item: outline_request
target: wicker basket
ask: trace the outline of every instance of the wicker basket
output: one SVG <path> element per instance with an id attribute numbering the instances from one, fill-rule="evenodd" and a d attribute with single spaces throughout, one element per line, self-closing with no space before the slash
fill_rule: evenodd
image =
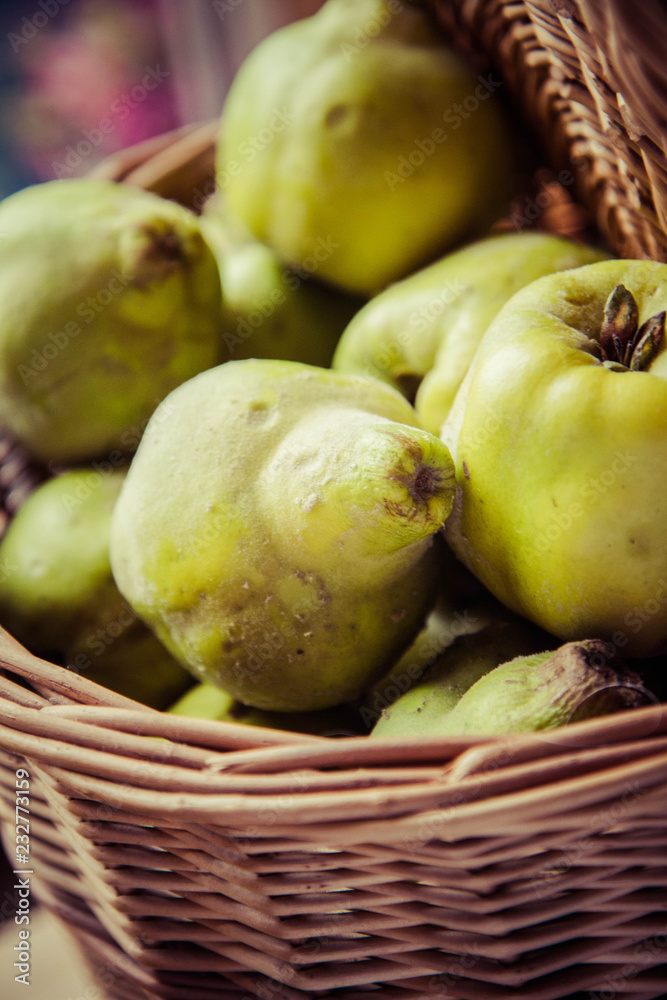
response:
<path id="1" fill-rule="evenodd" d="M 541 734 L 484 741 L 325 739 L 161 715 L 31 655 L 0 630 L 0 800 L 3 841 L 13 867 L 28 870 L 29 891 L 75 932 L 102 993 L 125 1000 L 218 1000 L 229 997 L 292 1000 L 317 996 L 361 1000 L 377 988 L 386 1000 L 523 998 L 553 1000 L 584 991 L 601 998 L 657 998 L 667 994 L 667 712 L 658 705 Z M 620 255 L 665 259 L 667 252 L 666 132 L 661 114 L 667 76 L 657 38 L 667 39 L 667 16 L 649 3 L 496 0 L 435 3 L 441 21 L 482 67 L 495 66 L 547 151 L 551 173 L 537 172 L 537 191 L 558 171 L 562 186 L 550 183 L 542 203 L 523 192 L 517 196 L 540 206 L 539 224 L 568 233 L 586 224 L 586 212 L 569 197 L 574 191 L 608 244 Z M 212 124 L 155 139 L 105 163 L 96 172 L 196 205 L 212 185 Z M 0 476 L 8 516 L 46 472 L 6 440 Z M 29 868 L 17 855 L 17 795 L 25 796 L 29 784 Z"/>

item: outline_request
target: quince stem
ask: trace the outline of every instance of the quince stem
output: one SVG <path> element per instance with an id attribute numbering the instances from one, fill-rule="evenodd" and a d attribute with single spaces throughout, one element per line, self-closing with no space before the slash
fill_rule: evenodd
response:
<path id="1" fill-rule="evenodd" d="M 599 341 L 603 356 L 602 364 L 615 371 L 646 371 L 655 357 L 665 335 L 665 310 L 648 319 L 639 327 L 638 322 L 639 311 L 634 295 L 622 284 L 618 284 L 609 296 L 605 305 L 603 322 L 600 332 Z"/>

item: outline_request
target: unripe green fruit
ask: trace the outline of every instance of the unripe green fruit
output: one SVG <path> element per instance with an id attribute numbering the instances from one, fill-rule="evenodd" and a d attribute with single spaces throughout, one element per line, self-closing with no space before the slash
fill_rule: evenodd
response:
<path id="1" fill-rule="evenodd" d="M 127 605 L 113 580 L 109 559 L 109 531 L 112 513 L 126 473 L 121 468 L 105 475 L 90 468 L 71 471 L 44 482 L 23 503 L 0 543 L 0 624 L 32 651 L 53 657 L 87 678 L 157 709 L 165 707 L 189 685 L 190 677 Z"/>
<path id="2" fill-rule="evenodd" d="M 524 232 L 491 236 L 462 248 L 391 286 L 372 299 L 353 318 L 341 337 L 334 356 L 333 367 L 338 370 L 370 375 L 383 379 L 404 393 L 414 404 L 425 428 L 438 434 L 488 325 L 508 299 L 518 290 L 543 275 L 593 262 L 608 257 L 603 251 L 544 233 Z"/>
<path id="3" fill-rule="evenodd" d="M 440 735 L 457 736 L 476 735 L 493 736 L 507 733 L 540 731 L 648 704 L 655 700 L 643 686 L 640 677 L 618 660 L 611 646 L 598 640 L 587 640 L 580 643 L 568 643 L 556 650 L 517 658 L 488 672 L 469 688 L 442 721 Z"/>
<path id="4" fill-rule="evenodd" d="M 435 597 L 439 558 L 434 539 L 452 508 L 451 458 L 443 442 L 417 427 L 414 411 L 398 393 L 379 382 L 291 362 L 248 360 L 225 364 L 201 374 L 172 393 L 152 419 L 134 459 L 113 517 L 111 555 L 115 579 L 130 603 L 194 676 L 217 683 L 244 704 L 276 711 L 304 711 L 355 700 L 412 640 Z"/>
<path id="5" fill-rule="evenodd" d="M 201 230 L 217 257 L 223 293 L 223 305 L 221 322 L 222 360 L 240 360 L 252 357 L 290 360 L 326 367 L 330 365 L 336 345 L 344 328 L 365 300 L 345 294 L 285 267 L 272 249 L 250 237 L 238 238 L 227 214 L 217 217 L 212 209 L 200 219 Z"/>
<path id="6" fill-rule="evenodd" d="M 111 514 L 121 489 L 124 473 L 120 470 L 108 475 L 84 469 L 61 474 L 43 483 L 27 498 L 10 524 L 0 544 L 0 621 L 5 628 L 31 649 L 39 652 L 62 651 L 98 616 L 100 608 L 119 607 L 122 600 L 111 575 L 109 562 L 108 539 Z"/>
<path id="7" fill-rule="evenodd" d="M 223 111 L 216 167 L 217 180 L 232 209 L 259 239 L 273 247 L 286 263 L 301 268 L 315 261 L 318 278 L 357 294 L 369 295 L 411 272 L 445 250 L 487 229 L 509 200 L 510 135 L 494 94 L 499 82 L 492 76 L 478 77 L 459 53 L 446 44 L 431 13 L 420 5 L 392 0 L 328 0 L 314 16 L 291 24 L 270 35 L 249 55 L 231 85 Z"/>
<path id="8" fill-rule="evenodd" d="M 412 643 L 395 662 L 389 671 L 364 694 L 360 711 L 366 730 L 372 729 L 382 713 L 394 702 L 419 683 L 425 672 L 429 673 L 445 650 L 460 636 L 479 631 L 488 624 L 490 606 L 497 612 L 500 607 L 476 578 L 454 556 L 446 545 L 440 546 L 441 566 L 435 603 L 424 624 Z"/>
<path id="9" fill-rule="evenodd" d="M 520 655 L 537 652 L 554 640 L 526 620 L 519 618 L 491 600 L 477 606 L 473 612 L 474 624 L 466 634 L 459 635 L 439 656 L 426 672 L 422 679 L 383 712 L 371 734 L 375 737 L 414 736 L 436 736 L 442 734 L 446 718 L 464 694 L 482 677 L 508 660 Z"/>
<path id="10" fill-rule="evenodd" d="M 219 361 L 220 283 L 215 258 L 202 237 L 196 216 L 173 203 L 135 187 L 88 179 L 52 181 L 17 192 L 0 205 L 0 422 L 40 460 L 69 462 L 89 459 L 117 450 L 130 452 L 155 406 L 176 385 Z"/>
<path id="11" fill-rule="evenodd" d="M 364 731 L 358 709 L 353 705 L 343 705 L 311 712 L 274 712 L 252 708 L 237 701 L 220 687 L 202 682 L 192 688 L 168 710 L 172 714 L 194 718 L 214 720 L 237 724 L 324 736 L 340 736 L 363 735 Z"/>
<path id="12" fill-rule="evenodd" d="M 501 602 L 565 642 L 593 636 L 612 643 L 627 657 L 653 656 L 667 651 L 667 358 L 664 324 L 667 307 L 667 265 L 652 261 L 607 260 L 540 278 L 514 295 L 489 326 L 441 432 L 457 462 L 457 502 L 446 529 L 453 550 Z"/>
<path id="13" fill-rule="evenodd" d="M 143 622 L 133 615 L 125 601 L 115 609 L 116 617 L 109 619 L 110 609 L 100 621 L 91 623 L 66 650 L 63 657 L 64 664 L 89 680 L 158 710 L 164 710 L 191 686 L 191 677 Z"/>

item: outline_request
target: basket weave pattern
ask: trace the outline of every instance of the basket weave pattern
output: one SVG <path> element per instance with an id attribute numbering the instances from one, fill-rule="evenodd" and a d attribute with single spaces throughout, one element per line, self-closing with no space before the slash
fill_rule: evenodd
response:
<path id="1" fill-rule="evenodd" d="M 667 710 L 658 705 L 545 733 L 484 741 L 327 739 L 161 715 L 27 653 L 0 629 L 0 824 L 9 860 L 15 857 L 15 773 L 20 766 L 29 770 L 32 889 L 78 935 L 85 957 L 109 996 L 130 1000 L 217 1000 L 228 997 L 294 1000 L 317 996 L 362 1000 L 379 985 L 385 1000 L 501 1000 L 556 1000 L 582 990 L 648 1000 L 667 993 Z M 658 97 L 666 72 L 638 41 L 634 59 L 622 58 L 619 33 L 655 40 L 651 2 L 629 11 L 622 2 L 432 0 L 442 25 L 481 65 L 496 65 L 535 134 L 541 134 L 553 169 L 572 168 L 577 195 L 593 215 L 599 231 L 618 254 L 665 259 L 665 136 Z M 212 180 L 214 123 L 150 141 L 97 168 L 97 175 L 134 183 L 190 205 Z M 8 440 L 0 470 L 7 517 L 45 474 Z M 642 95 L 642 114 L 629 95 Z"/>
<path id="2" fill-rule="evenodd" d="M 395 1000 L 437 996 L 558 998 L 575 989 L 606 989 L 621 965 L 628 995 L 660 996 L 666 984 L 663 949 L 646 939 L 665 940 L 667 875 L 664 810 L 667 793 L 667 714 L 659 705 L 545 734 L 484 742 L 329 740 L 170 717 L 143 708 L 24 654 L 5 639 L 1 658 L 13 673 L 29 677 L 34 693 L 5 678 L 0 743 L 4 773 L 3 821 L 10 830 L 15 770 L 26 761 L 32 777 L 31 818 L 36 890 L 52 910 L 77 929 L 111 968 L 125 961 L 126 975 L 152 997 L 211 1000 L 240 988 L 247 995 L 293 997 L 343 988 L 348 999 L 364 995 L 363 987 L 380 982 Z"/>
<path id="3" fill-rule="evenodd" d="M 439 20 L 461 47 L 482 58 L 491 58 L 533 132 L 541 137 L 553 167 L 572 170 L 578 198 L 593 211 L 597 229 L 618 256 L 667 261 L 667 64 L 664 59 L 665 11 L 658 0 L 520 0 L 516 2 L 473 0 L 432 0 Z"/>

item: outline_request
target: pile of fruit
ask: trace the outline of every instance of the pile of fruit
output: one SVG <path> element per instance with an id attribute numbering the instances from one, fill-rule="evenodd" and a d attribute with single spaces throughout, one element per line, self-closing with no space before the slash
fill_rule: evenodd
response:
<path id="1" fill-rule="evenodd" d="M 52 474 L 23 504 L 0 544 L 0 623 L 31 650 L 152 707 L 197 716 L 332 735 L 486 734 L 547 728 L 656 701 L 667 640 L 667 356 L 664 339 L 667 264 L 615 259 L 607 251 L 537 231 L 493 234 L 493 225 L 507 210 L 515 174 L 514 137 L 493 76 L 479 76 L 449 44 L 423 7 L 394 0 L 328 0 L 317 14 L 273 33 L 245 61 L 225 101 L 217 150 L 216 188 L 200 215 L 138 188 L 90 179 L 54 181 L 21 191 L 0 204 L 0 421 Z"/>

